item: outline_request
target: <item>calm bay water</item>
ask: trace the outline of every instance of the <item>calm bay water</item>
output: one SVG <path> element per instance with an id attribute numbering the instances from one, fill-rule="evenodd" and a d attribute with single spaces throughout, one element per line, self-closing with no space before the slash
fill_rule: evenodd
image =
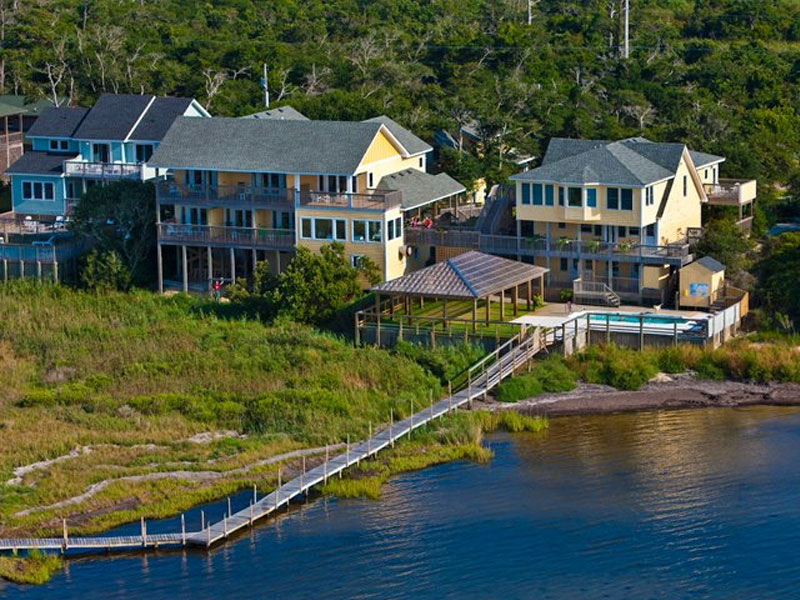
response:
<path id="1" fill-rule="evenodd" d="M 397 477 L 388 484 L 380 501 L 319 499 L 208 553 L 196 551 L 86 557 L 70 560 L 67 569 L 46 586 L 21 588 L 0 582 L 0 597 L 33 599 L 156 598 L 502 598 L 791 598 L 800 596 L 800 409 L 760 408 L 683 411 L 553 419 L 549 431 L 540 435 L 498 435 L 487 438 L 496 455 L 490 464 L 452 463 Z M 176 520 L 151 524 L 149 531 L 175 530 Z M 216 520 L 224 511 L 222 502 L 204 507 Z M 245 493 L 234 500 L 235 507 L 247 505 Z M 199 522 L 199 512 L 192 511 L 187 519 Z M 137 525 L 116 530 L 136 533 Z"/>

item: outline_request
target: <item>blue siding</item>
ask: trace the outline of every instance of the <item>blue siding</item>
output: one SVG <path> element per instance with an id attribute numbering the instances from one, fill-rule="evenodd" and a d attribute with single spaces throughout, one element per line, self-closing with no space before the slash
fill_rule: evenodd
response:
<path id="1" fill-rule="evenodd" d="M 12 205 L 14 212 L 25 214 L 38 214 L 56 216 L 63 215 L 65 211 L 63 180 L 59 177 L 39 176 L 11 175 Z M 24 200 L 22 193 L 22 181 L 45 182 L 50 182 L 54 184 L 54 201 L 46 201 Z"/>
<path id="2" fill-rule="evenodd" d="M 50 144 L 51 139 L 57 139 L 64 142 L 63 138 L 40 138 L 36 137 L 31 139 L 32 145 L 32 149 L 35 151 L 43 151 L 47 152 L 52 151 Z M 72 152 L 76 154 L 79 152 L 79 146 L 77 140 L 68 140 L 68 149 L 64 150 L 60 149 L 57 151 L 64 152 Z"/>

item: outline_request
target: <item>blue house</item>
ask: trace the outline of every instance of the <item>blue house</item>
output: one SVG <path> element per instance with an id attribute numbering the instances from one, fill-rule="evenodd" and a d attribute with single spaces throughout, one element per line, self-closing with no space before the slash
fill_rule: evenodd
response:
<path id="1" fill-rule="evenodd" d="M 92 108 L 53 108 L 40 115 L 26 134 L 32 148 L 6 170 L 11 183 L 13 214 L 27 216 L 66 217 L 77 200 L 90 186 L 125 179 L 147 180 L 159 175 L 158 170 L 148 167 L 147 163 L 174 120 L 179 116 L 209 117 L 208 112 L 192 98 L 103 94 Z"/>

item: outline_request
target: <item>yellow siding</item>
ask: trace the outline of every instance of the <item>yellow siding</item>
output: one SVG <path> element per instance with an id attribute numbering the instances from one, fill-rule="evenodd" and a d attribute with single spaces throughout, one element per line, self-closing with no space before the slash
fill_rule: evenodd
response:
<path id="1" fill-rule="evenodd" d="M 394 157 L 400 157 L 402 152 L 390 141 L 383 131 L 380 131 L 373 140 L 361 161 L 361 166 Z"/>
<path id="2" fill-rule="evenodd" d="M 680 284 L 680 305 L 690 307 L 708 307 L 713 300 L 714 296 L 724 286 L 724 271 L 714 273 L 697 262 L 694 262 L 681 269 L 679 274 Z M 691 294 L 692 288 L 692 284 L 707 286 L 707 295 Z"/>
<path id="3" fill-rule="evenodd" d="M 666 286 L 669 275 L 669 268 L 661 266 L 644 266 L 643 271 L 643 287 L 647 288 L 660 289 Z"/>
<path id="4" fill-rule="evenodd" d="M 223 172 L 217 172 L 217 185 L 222 186 L 237 186 L 235 185 L 248 186 L 252 184 L 252 175 L 249 173 Z"/>
<path id="5" fill-rule="evenodd" d="M 682 239 L 686 234 L 689 227 L 701 227 L 701 201 L 700 182 L 695 173 L 691 172 L 687 159 L 689 154 L 685 153 L 681 161 L 663 214 L 658 226 L 659 244 L 665 244 Z M 683 195 L 683 176 L 687 176 L 687 197 Z"/>

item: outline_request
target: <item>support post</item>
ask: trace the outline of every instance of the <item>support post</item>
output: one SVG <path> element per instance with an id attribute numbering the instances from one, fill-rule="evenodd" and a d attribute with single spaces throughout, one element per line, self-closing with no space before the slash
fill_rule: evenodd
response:
<path id="1" fill-rule="evenodd" d="M 157 260 L 158 282 L 158 287 L 159 293 L 163 294 L 164 290 L 163 267 L 162 245 L 159 242 L 157 245 Z"/>
<path id="2" fill-rule="evenodd" d="M 368 449 L 367 456 L 369 457 L 371 454 L 371 445 L 372 431 L 372 427 L 371 420 L 368 425 L 367 451 Z"/>
<path id="3" fill-rule="evenodd" d="M 231 276 L 231 283 L 235 283 L 236 277 L 235 251 L 235 250 L 232 246 L 230 249 L 230 254 Z"/>
<path id="4" fill-rule="evenodd" d="M 393 422 L 393 409 L 390 409 L 390 418 L 389 431 L 389 435 L 391 443 L 392 448 L 394 448 L 394 440 L 392 432 Z"/>
<path id="5" fill-rule="evenodd" d="M 324 466 L 324 484 L 327 484 L 328 472 L 328 468 L 329 448 L 327 444 L 326 445 L 325 457 Z"/>
<path id="6" fill-rule="evenodd" d="M 229 517 L 232 515 L 231 506 L 231 501 L 229 496 L 227 499 L 227 513 Z"/>
<path id="7" fill-rule="evenodd" d="M 639 350 L 642 350 L 644 346 L 644 317 L 640 315 L 639 318 Z"/>
<path id="8" fill-rule="evenodd" d="M 306 470 L 306 458 L 304 454 L 302 457 L 302 468 L 300 476 L 300 491 L 302 491 L 305 486 L 304 481 Z"/>
<path id="9" fill-rule="evenodd" d="M 141 535 L 142 543 L 142 548 L 146 547 L 146 523 L 144 517 L 141 517 L 140 522 Z"/>
<path id="10" fill-rule="evenodd" d="M 504 321 L 505 319 L 505 290 L 501 290 L 500 293 L 500 321 Z"/>
<path id="11" fill-rule="evenodd" d="M 489 325 L 490 319 L 490 295 L 487 295 L 485 301 L 485 321 L 487 326 Z"/>
<path id="12" fill-rule="evenodd" d="M 201 519 L 201 531 L 205 529 L 205 520 L 204 511 L 202 510 L 200 511 Z"/>
<path id="13" fill-rule="evenodd" d="M 181 517 L 181 528 L 182 546 L 185 547 L 186 545 L 186 539 L 185 520 L 185 516 L 182 512 Z"/>
<path id="14" fill-rule="evenodd" d="M 257 503 L 257 484 L 254 483 L 253 486 L 253 503 Z"/>
<path id="15" fill-rule="evenodd" d="M 413 423 L 414 413 L 413 400 L 410 400 L 410 423 L 408 433 L 408 437 L 410 440 L 412 429 L 413 431 Z"/>
<path id="16" fill-rule="evenodd" d="M 532 310 L 532 280 L 528 280 L 526 287 L 526 302 L 527 300 L 526 306 L 528 311 Z"/>
<path id="17" fill-rule="evenodd" d="M 380 294 L 376 293 L 375 298 L 376 327 L 376 341 L 375 343 L 376 347 L 380 347 L 381 341 L 381 313 L 380 298 Z"/>
<path id="18" fill-rule="evenodd" d="M 63 550 L 66 551 L 68 547 L 68 531 L 66 519 L 62 519 L 63 537 Z"/>
<path id="19" fill-rule="evenodd" d="M 249 524 L 252 529 L 253 523 L 253 505 L 252 500 L 249 504 Z"/>
<path id="20" fill-rule="evenodd" d="M 207 246 L 207 268 L 208 282 L 207 287 L 209 294 L 213 288 L 213 257 L 212 250 L 211 246 Z"/>
<path id="21" fill-rule="evenodd" d="M 513 312 L 514 316 L 518 316 L 518 287 L 516 284 L 512 289 Z"/>
<path id="22" fill-rule="evenodd" d="M 182 289 L 184 293 L 188 293 L 188 271 L 187 250 L 185 245 L 182 245 L 181 248 L 182 272 Z"/>

